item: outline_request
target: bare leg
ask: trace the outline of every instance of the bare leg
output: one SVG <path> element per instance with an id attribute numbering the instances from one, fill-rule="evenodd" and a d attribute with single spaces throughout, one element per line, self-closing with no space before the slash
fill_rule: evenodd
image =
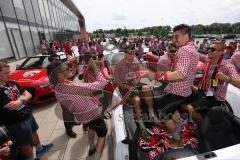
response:
<path id="1" fill-rule="evenodd" d="M 176 131 L 176 124 L 172 119 L 164 122 L 166 127 L 168 130 L 168 131 L 172 133 Z"/>
<path id="2" fill-rule="evenodd" d="M 141 120 L 141 106 L 140 97 L 139 96 L 135 96 L 134 99 L 134 110 L 136 114 L 136 118 L 138 122 L 139 121 Z"/>
<path id="3" fill-rule="evenodd" d="M 95 147 L 94 143 L 95 131 L 93 129 L 89 129 L 88 132 L 88 137 L 89 145 L 90 149 L 93 149 Z"/>
<path id="4" fill-rule="evenodd" d="M 25 145 L 22 145 L 19 147 L 22 154 L 28 159 L 33 159 L 34 155 L 33 154 L 33 150 L 31 145 L 29 144 Z"/>
<path id="5" fill-rule="evenodd" d="M 153 106 L 153 96 L 149 86 L 145 85 L 142 87 L 143 94 L 145 99 L 146 106 L 147 104 L 147 108 L 149 115 L 150 119 L 154 122 L 152 123 L 159 125 L 161 123 L 159 119 L 158 119 L 156 115 L 155 117 Z"/>
<path id="6" fill-rule="evenodd" d="M 146 85 L 145 85 L 141 87 L 143 88 L 142 89 L 145 100 L 145 102 L 147 106 L 148 111 L 149 113 L 153 113 L 154 112 L 153 109 L 153 96 L 151 92 L 150 87 Z"/>
<path id="7" fill-rule="evenodd" d="M 185 107 L 189 114 L 190 119 L 192 116 L 193 121 L 199 124 L 200 123 L 201 123 L 203 119 L 202 115 L 196 112 L 193 106 L 189 105 L 188 105 Z"/>
<path id="8" fill-rule="evenodd" d="M 38 133 L 36 132 L 35 131 L 32 135 L 33 140 L 33 144 L 36 148 L 37 147 L 41 145 Z"/>
<path id="9" fill-rule="evenodd" d="M 98 137 L 96 145 L 96 152 L 100 154 L 102 153 L 104 147 L 105 141 L 105 137 Z"/>

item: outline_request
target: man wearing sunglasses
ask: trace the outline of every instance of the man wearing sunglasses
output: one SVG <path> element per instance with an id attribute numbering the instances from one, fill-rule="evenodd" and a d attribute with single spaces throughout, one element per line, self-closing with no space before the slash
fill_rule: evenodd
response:
<path id="1" fill-rule="evenodd" d="M 161 56 L 160 56 L 159 60 L 157 64 L 157 71 L 160 72 L 165 72 L 170 71 L 172 70 L 174 66 L 173 65 L 175 55 L 177 51 L 177 46 L 176 46 L 172 43 L 170 43 L 167 48 L 167 50 L 165 54 Z"/>
<path id="2" fill-rule="evenodd" d="M 207 56 L 199 54 L 199 60 L 206 64 L 205 72 L 199 84 L 197 89 L 199 92 L 191 95 L 188 100 L 189 104 L 184 108 L 189 112 L 195 122 L 200 123 L 203 119 L 203 115 L 207 113 L 204 112 L 214 106 L 219 106 L 225 101 L 226 97 L 227 87 L 229 83 L 235 86 L 240 87 L 240 76 L 237 72 L 235 68 L 230 62 L 223 59 L 224 44 L 219 41 L 214 41 L 207 50 L 208 54 Z"/>
<path id="3" fill-rule="evenodd" d="M 122 96 L 127 95 L 128 91 L 132 91 L 126 102 L 124 106 L 124 111 L 126 116 L 127 115 L 132 116 L 133 111 L 132 110 L 133 108 L 135 113 L 137 121 L 139 125 L 140 129 L 145 129 L 145 125 L 144 125 L 142 120 L 141 119 L 141 100 L 139 99 L 143 98 L 147 106 L 150 118 L 154 116 L 153 109 L 153 100 L 149 85 L 140 84 L 140 68 L 141 64 L 135 55 L 136 51 L 134 45 L 130 44 L 131 45 L 128 45 L 125 51 L 126 53 L 124 59 L 118 62 L 114 68 L 114 72 L 113 76 L 115 84 L 117 85 Z M 136 128 L 135 122 L 131 121 L 125 122 L 128 129 L 129 137 L 131 140 L 135 132 Z M 125 119 L 132 119 L 132 117 L 125 117 Z M 137 87 L 138 92 L 134 92 Z M 127 113 L 131 113 L 130 115 Z"/>
<path id="4" fill-rule="evenodd" d="M 75 82 L 68 80 L 69 72 L 70 71 L 68 66 L 60 61 L 56 61 L 55 63 L 51 64 L 47 67 L 47 72 L 50 82 L 54 85 L 54 89 L 56 97 L 60 104 L 62 105 L 72 113 L 73 113 L 77 121 L 85 123 L 88 128 L 89 126 L 88 135 L 89 148 L 88 155 L 90 156 L 94 156 L 94 160 L 100 160 L 102 152 L 104 147 L 106 134 L 107 134 L 107 127 L 103 118 L 100 117 L 101 113 L 100 108 L 99 110 L 100 105 L 99 101 L 93 95 L 94 92 L 98 90 L 102 90 L 107 83 L 107 82 L 103 75 L 99 72 L 95 70 L 96 76 L 96 81 L 89 83 L 79 82 Z M 87 66 L 91 67 L 96 68 L 95 60 L 91 59 L 90 60 Z M 95 145 L 94 141 L 95 131 L 98 137 L 96 145 Z"/>
<path id="5" fill-rule="evenodd" d="M 164 80 L 169 82 L 165 89 L 166 94 L 161 98 L 157 98 L 156 101 L 158 107 L 156 108 L 160 111 L 159 115 L 164 117 L 164 123 L 167 128 L 172 134 L 176 140 L 181 140 L 176 130 L 176 120 L 173 119 L 171 115 L 175 113 L 178 108 L 177 106 L 183 102 L 192 92 L 191 87 L 193 83 L 196 74 L 198 61 L 198 54 L 195 47 L 193 42 L 191 40 L 191 29 L 188 25 L 180 24 L 173 28 L 174 33 L 173 34 L 173 43 L 179 48 L 176 54 L 174 59 L 172 71 L 163 73 L 156 72 L 155 76 L 155 80 Z"/>

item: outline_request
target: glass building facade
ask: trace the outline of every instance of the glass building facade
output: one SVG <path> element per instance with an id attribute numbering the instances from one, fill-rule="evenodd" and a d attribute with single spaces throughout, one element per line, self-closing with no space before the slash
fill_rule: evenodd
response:
<path id="1" fill-rule="evenodd" d="M 80 33 L 79 18 L 66 6 L 59 0 L 0 0 L 0 60 L 16 60 L 37 54 L 40 52 L 40 40 L 46 40 L 50 41 L 52 40 L 59 39 L 63 40 L 73 38 L 80 38 Z"/>

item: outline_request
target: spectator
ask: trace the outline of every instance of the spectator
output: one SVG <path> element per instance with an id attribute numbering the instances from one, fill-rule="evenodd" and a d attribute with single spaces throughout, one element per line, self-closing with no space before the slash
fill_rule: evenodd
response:
<path id="1" fill-rule="evenodd" d="M 32 95 L 28 91 L 23 89 L 15 82 L 7 82 L 10 73 L 10 69 L 8 65 L 4 63 L 0 62 L 0 100 L 1 98 L 0 105 L 0 124 L 4 125 L 9 131 L 11 136 L 10 138 L 16 142 L 16 144 L 20 149 L 21 153 L 28 159 L 34 159 L 34 155 L 33 151 L 32 144 L 36 147 L 36 155 L 39 156 L 51 148 L 54 144 L 41 145 L 37 131 L 38 125 L 35 120 L 34 116 L 32 114 L 31 109 L 27 106 L 27 102 L 31 99 Z"/>
<path id="2" fill-rule="evenodd" d="M 235 52 L 233 56 L 231 58 L 231 62 L 235 67 L 239 74 L 240 72 L 240 51 L 236 52 Z"/>
<path id="3" fill-rule="evenodd" d="M 202 42 L 197 50 L 199 53 L 203 54 L 207 54 L 205 46 Z"/>
<path id="4" fill-rule="evenodd" d="M 223 54 L 223 58 L 226 60 L 231 58 L 231 46 L 227 46 L 224 53 Z"/>
<path id="5" fill-rule="evenodd" d="M 159 72 L 163 72 L 172 71 L 174 67 L 174 58 L 177 51 L 177 46 L 173 45 L 175 44 L 170 43 L 167 48 L 167 52 L 162 56 L 160 56 L 157 66 L 157 71 Z"/>

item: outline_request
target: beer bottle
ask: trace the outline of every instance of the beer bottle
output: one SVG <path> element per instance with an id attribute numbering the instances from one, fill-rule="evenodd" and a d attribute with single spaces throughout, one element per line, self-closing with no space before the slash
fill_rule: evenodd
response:
<path id="1" fill-rule="evenodd" d="M 212 73 L 211 86 L 213 88 L 217 88 L 218 86 L 218 79 L 215 78 L 217 73 L 218 73 L 218 70 L 216 66 L 214 69 L 213 75 Z"/>

